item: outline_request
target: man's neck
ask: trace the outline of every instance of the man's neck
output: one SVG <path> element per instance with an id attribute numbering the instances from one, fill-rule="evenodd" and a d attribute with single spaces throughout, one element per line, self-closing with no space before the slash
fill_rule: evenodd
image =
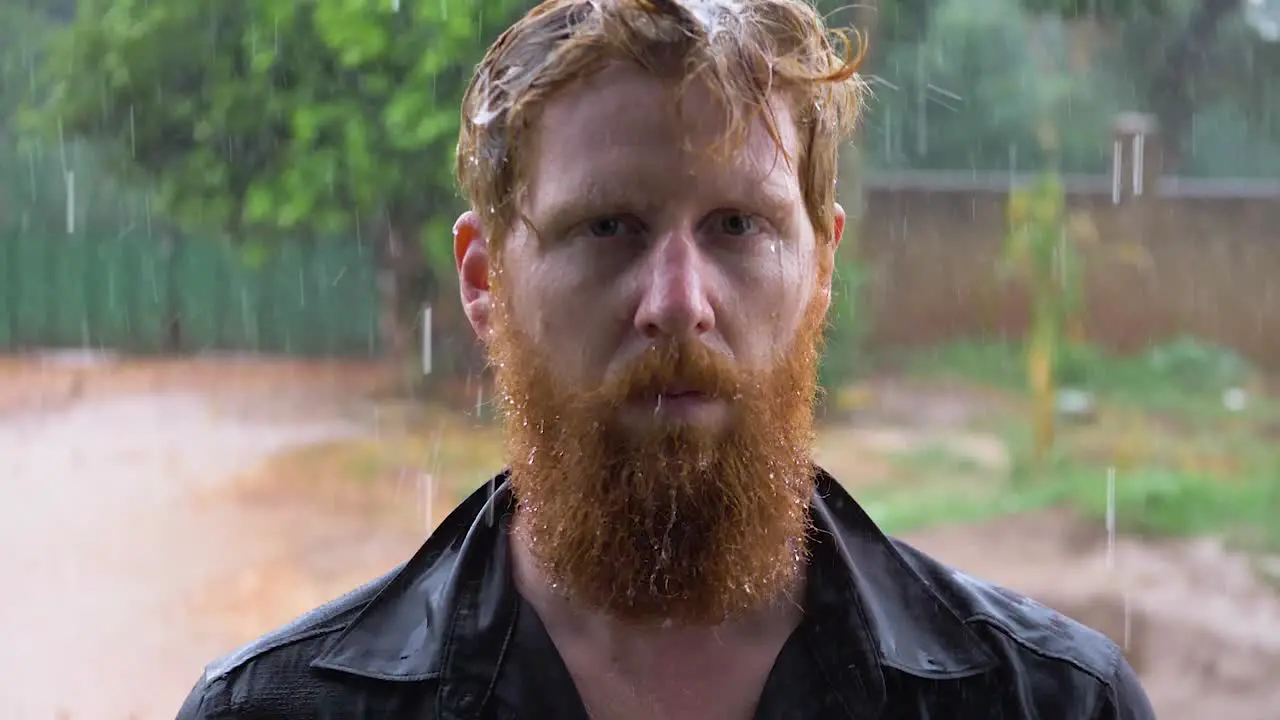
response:
<path id="1" fill-rule="evenodd" d="M 671 622 L 644 626 L 624 622 L 598 610 L 578 606 L 547 581 L 527 543 L 522 540 L 518 515 L 511 534 L 516 588 L 538 615 L 589 707 L 614 703 L 615 684 L 661 704 L 666 696 L 684 696 L 696 705 L 687 714 L 691 717 L 743 717 L 742 711 L 753 706 L 781 649 L 800 622 L 802 588 L 757 609 L 716 625 L 696 626 Z M 664 707 L 662 716 L 674 718 L 687 715 L 677 707 Z M 696 695 L 703 695 L 721 704 L 723 708 L 705 706 Z M 631 712 L 603 712 L 602 717 L 631 717 Z"/>

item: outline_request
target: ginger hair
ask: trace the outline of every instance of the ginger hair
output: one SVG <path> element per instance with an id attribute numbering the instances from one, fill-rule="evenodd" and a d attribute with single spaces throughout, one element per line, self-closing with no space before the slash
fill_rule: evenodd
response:
<path id="1" fill-rule="evenodd" d="M 781 151 L 782 145 L 773 106 L 779 96 L 789 103 L 800 143 L 795 167 L 809 216 L 820 243 L 833 239 L 839 145 L 853 132 L 867 92 L 858 71 L 866 47 L 859 37 L 828 29 L 821 15 L 805 0 L 545 0 L 500 35 L 479 64 L 463 99 L 456 169 L 458 183 L 494 243 L 499 243 L 521 217 L 522 159 L 528 154 L 528 132 L 537 120 L 539 110 L 561 90 L 616 62 L 628 62 L 683 86 L 695 81 L 703 82 L 726 113 L 727 125 L 718 152 L 733 152 L 756 120 L 762 120 Z"/>

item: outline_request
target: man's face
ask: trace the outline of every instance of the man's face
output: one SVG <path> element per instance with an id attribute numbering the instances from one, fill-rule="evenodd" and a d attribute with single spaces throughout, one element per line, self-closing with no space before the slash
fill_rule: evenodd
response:
<path id="1" fill-rule="evenodd" d="M 496 250 L 487 244 L 473 214 L 460 220 L 456 247 L 468 313 L 489 348 L 505 404 L 509 463 L 522 517 L 519 525 L 551 580 L 573 597 L 627 619 L 713 622 L 789 587 L 799 570 L 811 483 L 809 461 L 817 352 L 828 299 L 833 243 L 817 243 L 795 173 L 761 121 L 732 153 L 707 152 L 722 140 L 725 118 L 709 94 L 695 83 L 685 92 L 682 112 L 675 113 L 671 85 L 632 66 L 616 65 L 552 99 L 538 118 L 524 163 L 528 192 L 520 206 L 525 217 Z M 798 145 L 794 121 L 782 103 L 775 108 L 782 141 L 793 159 Z"/>

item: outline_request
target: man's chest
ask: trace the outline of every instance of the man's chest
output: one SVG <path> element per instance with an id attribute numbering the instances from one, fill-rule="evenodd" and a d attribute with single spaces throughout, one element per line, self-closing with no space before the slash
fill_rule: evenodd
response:
<path id="1" fill-rule="evenodd" d="M 587 715 L 594 720 L 650 720 L 655 717 L 670 720 L 752 720 L 772 666 L 772 659 L 762 662 L 740 657 L 728 662 L 708 663 L 695 666 L 687 661 L 672 660 L 668 666 L 638 673 L 600 663 L 592 663 L 585 657 L 580 662 L 570 656 L 565 658 L 568 672 Z"/>
<path id="2" fill-rule="evenodd" d="M 667 657 L 661 662 L 625 668 L 589 652 L 576 652 L 572 646 L 557 647 L 534 617 L 525 617 L 518 624 L 508 664 L 500 675 L 498 691 L 518 717 L 554 717 L 561 720 L 628 720 L 635 719 L 760 720 L 822 720 L 845 715 L 829 715 L 821 711 L 825 673 L 817 668 L 802 633 L 796 632 L 769 648 L 728 648 L 734 652 Z"/>

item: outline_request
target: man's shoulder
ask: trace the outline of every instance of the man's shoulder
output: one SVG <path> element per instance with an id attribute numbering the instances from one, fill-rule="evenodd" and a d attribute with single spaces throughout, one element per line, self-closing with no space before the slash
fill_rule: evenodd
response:
<path id="1" fill-rule="evenodd" d="M 1023 594 L 975 577 L 939 561 L 903 541 L 894 539 L 893 543 L 904 559 L 965 624 L 990 641 L 1007 658 L 1042 669 L 1053 668 L 1058 672 L 1082 674 L 1104 685 L 1111 683 L 1124 663 L 1123 653 L 1116 643 L 1103 634 Z"/>
<path id="2" fill-rule="evenodd" d="M 177 720 L 201 720 L 223 717 L 309 717 L 324 693 L 324 685 L 311 665 L 390 582 L 399 573 L 397 569 L 311 611 L 208 664 L 179 714 Z"/>
<path id="3" fill-rule="evenodd" d="M 314 610 L 209 664 L 179 713 L 178 720 L 224 720 L 232 718 L 391 717 L 430 716 L 441 667 L 458 626 L 444 619 L 465 616 L 456 612 L 461 595 L 468 595 L 467 607 L 482 605 L 495 590 L 491 583 L 492 557 L 506 522 L 492 523 L 484 513 L 494 503 L 503 503 L 503 519 L 511 509 L 503 475 L 462 502 L 438 526 L 410 560 L 390 572 Z"/>

